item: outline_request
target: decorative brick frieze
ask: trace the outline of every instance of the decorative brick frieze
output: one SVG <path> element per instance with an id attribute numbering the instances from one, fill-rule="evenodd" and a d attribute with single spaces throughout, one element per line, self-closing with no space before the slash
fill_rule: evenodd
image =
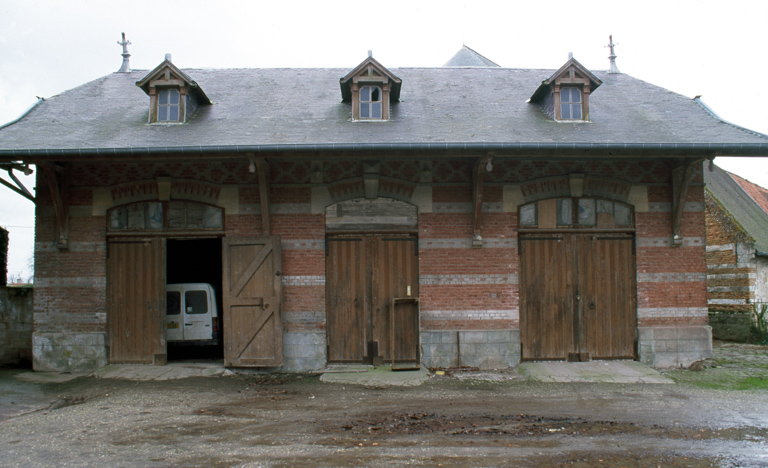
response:
<path id="1" fill-rule="evenodd" d="M 270 213 L 277 214 L 311 214 L 311 203 L 272 203 L 270 206 Z"/>
<path id="2" fill-rule="evenodd" d="M 69 252 L 89 252 L 106 253 L 106 243 L 105 239 L 100 241 L 94 241 L 78 242 L 76 241 L 70 242 L 68 248 Z M 35 242 L 35 252 L 40 253 L 52 253 L 59 254 L 60 251 L 55 242 Z"/>
<path id="3" fill-rule="evenodd" d="M 325 242 L 324 237 L 317 239 L 281 239 L 281 246 L 282 250 L 325 250 Z"/>
<path id="4" fill-rule="evenodd" d="M 472 249 L 472 238 L 451 238 L 447 239 L 431 238 L 419 238 L 419 249 Z M 482 248 L 489 248 L 512 249 L 517 249 L 517 238 L 483 238 Z"/>
<path id="5" fill-rule="evenodd" d="M 419 285 L 470 285 L 493 284 L 518 284 L 518 278 L 516 274 L 502 275 L 487 274 L 485 275 L 462 275 L 450 274 L 448 275 L 421 275 L 419 278 Z"/>
<path id="6" fill-rule="evenodd" d="M 636 244 L 638 248 L 647 247 L 672 247 L 673 245 L 671 233 L 669 237 L 636 237 Z M 706 243 L 706 239 L 703 237 L 684 237 L 682 247 L 703 247 Z"/>
<path id="7" fill-rule="evenodd" d="M 506 310 L 420 310 L 420 319 L 423 321 L 437 320 L 444 321 L 476 320 L 519 320 L 519 311 L 516 309 L 510 309 Z"/>
<path id="8" fill-rule="evenodd" d="M 702 273 L 637 273 L 637 283 L 661 283 L 684 282 L 702 282 L 706 280 L 706 275 Z"/>
<path id="9" fill-rule="evenodd" d="M 282 276 L 282 284 L 290 286 L 325 286 L 325 276 Z"/>
<path id="10" fill-rule="evenodd" d="M 638 319 L 651 318 L 689 318 L 694 317 L 699 318 L 704 317 L 708 317 L 708 311 L 706 307 L 659 307 L 655 308 L 638 308 L 637 313 Z"/>

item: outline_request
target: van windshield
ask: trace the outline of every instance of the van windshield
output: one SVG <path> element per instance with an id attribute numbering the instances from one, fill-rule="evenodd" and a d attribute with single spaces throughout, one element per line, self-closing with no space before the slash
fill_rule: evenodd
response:
<path id="1" fill-rule="evenodd" d="M 188 291 L 185 293 L 186 311 L 187 314 L 205 314 L 208 312 L 207 301 L 207 295 L 205 291 Z"/>

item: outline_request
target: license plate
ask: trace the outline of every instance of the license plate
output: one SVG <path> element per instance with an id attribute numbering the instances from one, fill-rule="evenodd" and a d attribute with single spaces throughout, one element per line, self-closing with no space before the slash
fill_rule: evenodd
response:
<path id="1" fill-rule="evenodd" d="M 179 328 L 179 324 L 177 323 L 167 323 L 167 328 L 170 329 L 175 329 Z"/>

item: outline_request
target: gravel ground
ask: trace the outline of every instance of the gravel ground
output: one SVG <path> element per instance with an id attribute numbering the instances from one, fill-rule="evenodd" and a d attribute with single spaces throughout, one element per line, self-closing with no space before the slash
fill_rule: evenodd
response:
<path id="1" fill-rule="evenodd" d="M 705 362 L 701 371 L 681 370 L 666 372 L 678 385 L 557 383 L 544 383 L 480 374 L 473 379 L 437 375 L 417 388 L 389 388 L 320 383 L 315 375 L 241 375 L 158 382 L 137 382 L 87 378 L 45 387 L 57 397 L 54 406 L 0 422 L 0 467 L 277 467 L 300 466 L 336 467 L 445 466 L 480 467 L 512 466 L 645 467 L 768 467 L 768 348 L 716 342 L 714 358 Z"/>

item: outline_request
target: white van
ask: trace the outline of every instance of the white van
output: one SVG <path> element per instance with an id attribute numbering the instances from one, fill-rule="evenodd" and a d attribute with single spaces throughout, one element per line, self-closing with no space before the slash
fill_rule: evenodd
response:
<path id="1" fill-rule="evenodd" d="M 202 283 L 187 283 L 185 284 L 172 284 L 166 285 L 166 338 L 169 343 L 180 344 L 199 344 L 203 345 L 218 344 L 220 340 L 220 329 L 216 298 L 214 290 L 210 284 Z"/>

